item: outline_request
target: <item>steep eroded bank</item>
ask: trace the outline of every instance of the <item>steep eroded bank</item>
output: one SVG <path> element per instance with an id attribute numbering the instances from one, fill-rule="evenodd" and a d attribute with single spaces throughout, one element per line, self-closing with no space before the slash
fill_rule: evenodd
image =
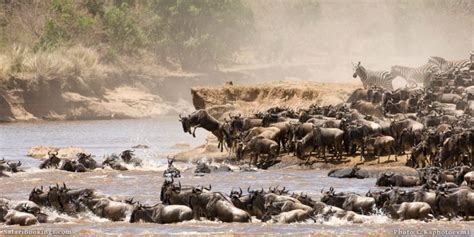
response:
<path id="1" fill-rule="evenodd" d="M 335 105 L 345 101 L 357 86 L 356 84 L 321 83 L 305 81 L 276 81 L 259 84 L 246 86 L 234 85 L 227 85 L 215 87 L 193 87 L 191 90 L 193 104 L 196 109 L 206 109 L 215 117 L 223 119 L 222 116 L 229 112 L 248 114 L 266 110 L 271 107 L 278 106 L 283 106 L 293 108 L 303 108 L 315 103 L 322 105 Z"/>

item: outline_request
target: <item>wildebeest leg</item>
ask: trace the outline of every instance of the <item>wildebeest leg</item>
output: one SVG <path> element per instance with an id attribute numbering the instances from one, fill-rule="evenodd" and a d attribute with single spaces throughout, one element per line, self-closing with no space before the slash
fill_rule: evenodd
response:
<path id="1" fill-rule="evenodd" d="M 259 154 L 260 153 L 256 152 L 252 163 L 253 163 L 254 166 L 258 166 L 257 165 Z"/>
<path id="2" fill-rule="evenodd" d="M 194 128 L 192 133 L 193 137 L 196 137 L 195 134 L 196 129 L 201 126 L 198 125 L 194 127 L 192 128 Z"/>

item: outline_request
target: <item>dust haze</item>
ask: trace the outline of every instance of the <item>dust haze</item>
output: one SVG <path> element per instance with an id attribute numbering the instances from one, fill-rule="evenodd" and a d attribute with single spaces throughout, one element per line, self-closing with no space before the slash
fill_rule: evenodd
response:
<path id="1" fill-rule="evenodd" d="M 264 1 L 249 1 L 254 13 L 259 44 L 264 45 L 259 57 L 267 57 L 275 63 L 288 64 L 311 64 L 312 78 L 307 78 L 315 81 L 336 82 L 353 81 L 351 61 L 355 63 L 359 61 L 368 69 L 375 70 L 390 70 L 391 65 L 419 66 L 427 62 L 429 56 L 441 56 L 447 59 L 464 59 L 469 57 L 469 51 L 474 49 L 473 21 L 474 1 L 381 1 L 369 0 L 347 1 L 280 1 L 262 0 Z"/>

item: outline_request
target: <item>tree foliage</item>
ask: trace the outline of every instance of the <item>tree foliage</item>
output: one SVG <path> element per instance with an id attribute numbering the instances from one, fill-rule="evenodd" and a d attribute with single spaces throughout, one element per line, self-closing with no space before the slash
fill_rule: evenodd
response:
<path id="1" fill-rule="evenodd" d="M 138 55 L 144 52 L 152 53 L 159 60 L 179 65 L 184 69 L 214 69 L 217 65 L 230 59 L 233 54 L 248 43 L 254 32 L 254 22 L 252 10 L 239 0 L 149 0 L 145 1 L 127 0 L 86 0 L 82 1 L 68 0 L 50 0 L 46 1 L 14 4 L 9 7 L 15 11 L 20 12 L 26 9 L 39 8 L 33 12 L 43 11 L 40 31 L 30 33 L 33 37 L 31 48 L 35 51 L 48 50 L 63 46 L 67 47 L 79 44 L 87 47 L 91 46 L 99 49 L 104 59 L 112 62 L 122 55 Z"/>

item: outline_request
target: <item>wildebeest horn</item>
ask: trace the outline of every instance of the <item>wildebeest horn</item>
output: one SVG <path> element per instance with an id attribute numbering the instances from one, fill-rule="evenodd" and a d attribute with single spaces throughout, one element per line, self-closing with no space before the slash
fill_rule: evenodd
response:
<path id="1" fill-rule="evenodd" d="M 242 190 L 239 186 L 240 194 L 241 196 L 242 194 Z"/>
<path id="2" fill-rule="evenodd" d="M 260 193 L 263 193 L 264 191 L 264 189 L 262 187 Z"/>
<path id="3" fill-rule="evenodd" d="M 59 185 L 60 184 L 56 183 L 56 186 L 59 190 Z"/>
<path id="4" fill-rule="evenodd" d="M 18 162 L 17 166 L 21 166 L 22 165 L 21 161 L 18 161 Z"/>
<path id="5" fill-rule="evenodd" d="M 321 191 L 322 194 L 324 189 L 324 188 L 322 188 Z"/>
<path id="6" fill-rule="evenodd" d="M 66 189 L 67 189 L 66 185 L 63 181 L 63 188 Z"/>
<path id="7" fill-rule="evenodd" d="M 179 185 L 178 183 L 180 190 L 182 186 L 181 185 L 181 184 L 179 180 Z"/>
<path id="8" fill-rule="evenodd" d="M 250 192 L 250 187 L 249 185 L 247 190 L 250 194 L 251 190 Z"/>
<path id="9" fill-rule="evenodd" d="M 182 115 L 180 114 L 179 113 L 179 118 L 182 119 Z"/>
<path id="10" fill-rule="evenodd" d="M 330 192 L 334 192 L 334 188 L 331 186 L 329 190 Z"/>
<path id="11" fill-rule="evenodd" d="M 209 184 L 208 192 L 209 191 L 213 188 L 212 187 L 211 184 Z"/>
<path id="12" fill-rule="evenodd" d="M 43 190 L 43 185 L 41 185 L 41 190 Z"/>
<path id="13" fill-rule="evenodd" d="M 10 161 L 7 161 L 7 165 L 10 165 Z"/>

